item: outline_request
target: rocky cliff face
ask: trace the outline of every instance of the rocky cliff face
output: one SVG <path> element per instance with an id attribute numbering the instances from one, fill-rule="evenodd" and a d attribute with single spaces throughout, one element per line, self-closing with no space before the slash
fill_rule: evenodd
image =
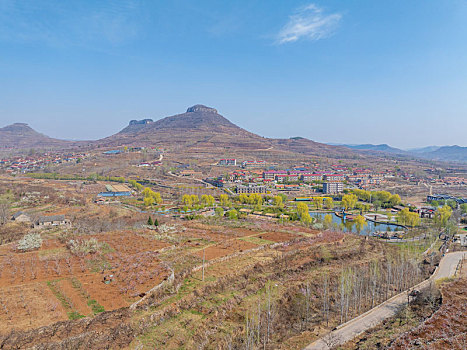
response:
<path id="1" fill-rule="evenodd" d="M 218 112 L 216 109 L 212 108 L 202 105 L 198 104 L 187 109 L 187 113 L 193 113 L 197 112 L 206 113 L 211 113 L 218 114 Z"/>
<path id="2" fill-rule="evenodd" d="M 141 120 L 131 120 L 129 124 L 130 125 L 145 125 L 153 122 L 153 120 L 151 119 L 145 119 Z"/>

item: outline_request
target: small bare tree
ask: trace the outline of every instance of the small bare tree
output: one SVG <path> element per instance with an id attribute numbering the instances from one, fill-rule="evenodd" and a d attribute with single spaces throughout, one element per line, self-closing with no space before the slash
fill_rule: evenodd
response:
<path id="1" fill-rule="evenodd" d="M 340 337 L 336 334 L 333 332 L 328 332 L 322 339 L 322 340 L 327 347 L 327 349 L 333 349 L 337 347 L 340 343 Z"/>
<path id="2" fill-rule="evenodd" d="M 8 203 L 1 203 L 0 201 L 0 225 L 3 225 L 7 223 L 10 217 L 10 207 Z"/>

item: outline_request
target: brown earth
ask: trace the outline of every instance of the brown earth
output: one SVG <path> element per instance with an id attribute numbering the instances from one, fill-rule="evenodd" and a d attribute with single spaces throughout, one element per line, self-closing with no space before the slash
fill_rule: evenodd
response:
<path id="1" fill-rule="evenodd" d="M 62 279 L 57 281 L 55 285 L 57 286 L 61 293 L 65 295 L 71 302 L 71 306 L 73 310 L 77 311 L 80 315 L 92 315 L 92 310 L 87 304 L 86 300 L 80 292 L 74 287 L 69 279 Z"/>
<path id="2" fill-rule="evenodd" d="M 6 333 L 13 330 L 27 330 L 32 329 L 59 321 L 68 319 L 66 311 L 58 300 L 54 296 L 46 284 L 37 282 L 35 283 L 0 288 L 0 333 Z"/>
<path id="3" fill-rule="evenodd" d="M 446 349 L 459 350 L 465 350 L 467 346 L 467 299 L 465 295 L 467 288 L 467 267 L 464 260 L 463 268 L 459 279 L 453 282 L 444 284 L 441 289 L 442 297 L 442 305 L 430 318 L 411 331 L 404 334 L 393 342 L 389 348 L 390 350 L 415 349 L 425 349 L 442 350 Z"/>
<path id="4" fill-rule="evenodd" d="M 242 241 L 242 240 L 233 239 L 231 240 L 222 242 L 208 247 L 204 249 L 205 255 L 206 260 L 212 260 L 221 257 L 229 255 L 235 252 L 240 252 L 257 247 L 257 245 L 249 242 Z M 196 256 L 202 258 L 203 256 L 203 250 L 201 249 L 192 254 Z"/>

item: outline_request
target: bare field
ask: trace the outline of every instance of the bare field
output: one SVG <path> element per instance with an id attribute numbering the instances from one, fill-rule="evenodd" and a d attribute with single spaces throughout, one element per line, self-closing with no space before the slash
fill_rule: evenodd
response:
<path id="1" fill-rule="evenodd" d="M 167 277 L 168 272 L 157 257 L 157 251 L 168 245 L 153 238 L 146 238 L 132 232 L 113 232 L 100 235 L 92 235 L 84 238 L 97 238 L 99 242 L 107 244 L 105 252 L 80 256 L 71 254 L 65 244 L 56 239 L 47 239 L 39 250 L 25 253 L 15 252 L 13 244 L 0 246 L 0 295 L 2 295 L 0 313 L 0 320 L 5 320 L 0 327 L 0 332 L 7 332 L 13 329 L 31 329 L 61 320 L 91 316 L 105 310 L 113 310 L 128 306 L 146 292 Z M 111 283 L 104 283 L 104 276 L 113 275 Z"/>

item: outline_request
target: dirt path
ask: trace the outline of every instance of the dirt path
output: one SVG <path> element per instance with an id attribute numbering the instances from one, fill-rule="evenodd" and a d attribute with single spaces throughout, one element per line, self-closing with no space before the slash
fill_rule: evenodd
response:
<path id="1" fill-rule="evenodd" d="M 383 303 L 363 314 L 339 326 L 327 336 L 319 339 L 307 346 L 304 350 L 326 350 L 349 341 L 358 335 L 380 323 L 385 319 L 394 316 L 401 307 L 407 304 L 407 290 L 391 298 Z M 415 289 L 419 290 L 429 286 L 430 282 L 436 280 L 454 275 L 459 262 L 467 252 L 454 252 L 444 256 L 435 272 L 430 278 L 411 288 L 411 290 Z"/>

